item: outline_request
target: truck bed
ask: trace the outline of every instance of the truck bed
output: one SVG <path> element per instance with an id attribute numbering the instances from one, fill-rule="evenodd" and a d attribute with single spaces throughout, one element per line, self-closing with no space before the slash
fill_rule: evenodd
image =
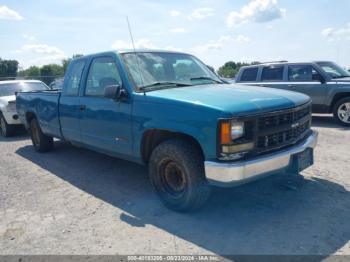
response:
<path id="1" fill-rule="evenodd" d="M 16 101 L 18 114 L 21 120 L 28 129 L 29 125 L 27 120 L 30 114 L 34 114 L 37 118 L 40 124 L 42 131 L 46 134 L 53 135 L 51 136 L 61 138 L 61 132 L 59 118 L 59 100 L 61 95 L 61 91 L 53 90 L 46 91 L 24 92 L 18 93 Z"/>

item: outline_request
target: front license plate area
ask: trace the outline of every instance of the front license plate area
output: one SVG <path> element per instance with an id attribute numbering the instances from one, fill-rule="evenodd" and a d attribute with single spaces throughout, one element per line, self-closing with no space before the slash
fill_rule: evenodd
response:
<path id="1" fill-rule="evenodd" d="M 296 154 L 292 156 L 292 168 L 291 166 L 292 171 L 299 173 L 300 172 L 313 165 L 314 161 L 313 153 L 313 149 L 309 148 L 304 151 Z"/>

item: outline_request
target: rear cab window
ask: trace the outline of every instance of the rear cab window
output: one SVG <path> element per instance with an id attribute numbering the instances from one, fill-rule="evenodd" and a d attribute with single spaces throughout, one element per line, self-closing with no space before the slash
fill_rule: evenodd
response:
<path id="1" fill-rule="evenodd" d="M 240 81 L 245 82 L 253 82 L 257 81 L 258 71 L 259 68 L 257 67 L 253 67 L 255 68 L 248 68 L 243 70 Z"/>
<path id="2" fill-rule="evenodd" d="M 85 60 L 79 60 L 77 61 L 73 61 L 71 67 L 71 68 L 67 76 L 66 85 L 66 87 L 64 91 L 64 94 L 68 96 L 78 96 L 80 87 L 82 74 L 85 66 Z"/>
<path id="3" fill-rule="evenodd" d="M 264 82 L 273 81 L 283 81 L 284 79 L 283 75 L 284 73 L 284 65 L 278 66 L 280 65 L 270 65 L 272 66 L 267 66 L 263 67 L 261 77 L 261 81 L 266 81 Z"/>

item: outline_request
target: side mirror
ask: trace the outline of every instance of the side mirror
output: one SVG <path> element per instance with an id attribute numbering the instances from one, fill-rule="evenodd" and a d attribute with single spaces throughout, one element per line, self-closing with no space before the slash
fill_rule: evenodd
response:
<path id="1" fill-rule="evenodd" d="M 104 97 L 107 98 L 116 100 L 120 100 L 124 99 L 128 97 L 126 90 L 124 89 L 119 85 L 112 85 L 105 87 L 104 93 Z"/>

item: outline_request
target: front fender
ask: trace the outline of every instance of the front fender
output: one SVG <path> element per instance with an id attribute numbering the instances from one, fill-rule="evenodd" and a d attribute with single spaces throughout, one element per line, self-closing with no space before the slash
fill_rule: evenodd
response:
<path id="1" fill-rule="evenodd" d="M 141 158 L 141 154 L 142 140 L 146 132 L 153 129 L 168 131 L 183 134 L 191 137 L 199 143 L 206 159 L 212 159 L 216 157 L 216 128 L 213 128 L 207 125 L 191 125 L 183 123 L 179 123 L 170 121 L 158 120 L 152 119 L 152 120 L 145 122 L 136 130 L 135 141 L 135 146 L 134 150 L 135 154 L 139 154 L 140 159 Z"/>
<path id="2" fill-rule="evenodd" d="M 141 150 L 143 137 L 146 132 L 153 129 L 164 130 L 183 134 L 191 137 L 196 140 L 201 147 L 206 160 L 211 160 L 216 159 L 217 149 L 216 151 L 217 141 L 217 129 L 218 119 L 225 117 L 222 111 L 205 106 L 191 103 L 169 99 L 165 99 L 158 97 L 153 97 L 142 95 L 134 95 L 133 118 L 133 149 L 134 155 L 141 159 Z"/>

